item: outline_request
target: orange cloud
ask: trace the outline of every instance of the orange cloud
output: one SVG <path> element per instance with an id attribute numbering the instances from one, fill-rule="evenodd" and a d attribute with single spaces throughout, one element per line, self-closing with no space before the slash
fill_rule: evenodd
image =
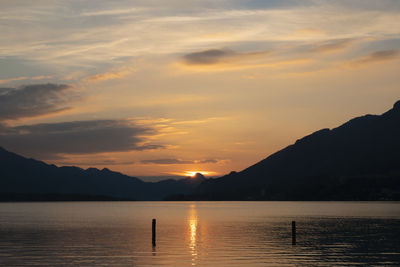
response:
<path id="1" fill-rule="evenodd" d="M 182 70 L 188 71 L 199 72 L 207 72 L 230 71 L 238 71 L 247 69 L 262 68 L 272 68 L 276 69 L 291 66 L 310 63 L 314 60 L 308 58 L 286 59 L 287 60 L 279 59 L 269 59 L 269 61 L 262 57 L 257 60 L 223 62 L 215 64 L 197 65 L 189 65 L 181 63 L 174 63 L 175 67 L 177 67 Z"/>
<path id="2" fill-rule="evenodd" d="M 136 70 L 133 68 L 124 68 L 117 71 L 112 71 L 104 73 L 102 73 L 87 77 L 85 80 L 89 82 L 97 82 L 109 80 L 118 79 L 122 78 L 134 72 Z"/>
<path id="3" fill-rule="evenodd" d="M 334 40 L 322 43 L 316 45 L 309 50 L 312 52 L 317 52 L 324 53 L 335 52 L 343 50 L 347 48 L 350 44 L 354 42 L 354 39 L 337 39 L 339 40 Z"/>
<path id="4" fill-rule="evenodd" d="M 15 81 L 30 80 L 42 80 L 55 78 L 52 76 L 47 76 L 41 75 L 43 76 L 36 76 L 30 77 L 24 76 L 13 78 L 0 80 L 0 84 L 8 83 L 11 82 Z"/>
<path id="5" fill-rule="evenodd" d="M 240 61 L 248 59 L 258 59 L 270 53 L 270 51 L 263 51 L 243 53 L 234 51 L 229 49 L 211 49 L 202 51 L 198 52 L 195 52 L 184 55 L 184 63 L 188 65 L 209 65 L 223 63 L 228 63 L 234 61 Z"/>
<path id="6" fill-rule="evenodd" d="M 369 54 L 365 56 L 350 62 L 350 66 L 356 67 L 361 66 L 368 64 L 375 63 L 383 62 L 391 60 L 394 60 L 399 58 L 400 52 L 399 50 L 383 50 L 379 51 L 376 51 Z"/>

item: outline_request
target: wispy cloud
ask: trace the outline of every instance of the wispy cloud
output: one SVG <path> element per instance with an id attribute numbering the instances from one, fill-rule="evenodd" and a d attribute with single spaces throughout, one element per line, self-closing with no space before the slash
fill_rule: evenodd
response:
<path id="1" fill-rule="evenodd" d="M 196 161 L 195 163 L 205 164 L 210 163 L 216 163 L 220 162 L 220 160 L 212 159 L 208 159 L 204 160 Z"/>
<path id="2" fill-rule="evenodd" d="M 192 161 L 176 159 L 166 158 L 164 159 L 158 159 L 142 160 L 141 163 L 144 164 L 156 164 L 163 165 L 180 164 L 190 164 L 195 163 Z"/>
<path id="3" fill-rule="evenodd" d="M 103 166 L 122 165 L 131 165 L 135 163 L 135 161 L 126 161 L 106 159 L 105 160 L 99 161 L 89 161 L 87 162 L 83 161 L 77 162 L 79 161 L 64 161 L 66 160 L 61 161 L 62 164 L 60 165 L 81 166 Z"/>
<path id="4" fill-rule="evenodd" d="M 185 160 L 173 158 L 165 158 L 163 159 L 156 159 L 142 160 L 141 163 L 144 164 L 149 164 L 166 165 L 185 164 L 202 164 L 217 163 L 220 161 L 216 159 L 195 160 Z"/>
<path id="5" fill-rule="evenodd" d="M 136 70 L 132 67 L 126 67 L 115 71 L 111 71 L 94 75 L 87 77 L 85 80 L 89 82 L 96 82 L 109 80 L 118 79 L 122 78 L 134 72 Z"/>
<path id="6" fill-rule="evenodd" d="M 115 9 L 99 10 L 83 12 L 79 15 L 84 16 L 113 16 L 120 15 L 133 14 L 145 10 L 142 8 L 126 8 L 124 9 Z"/>
<path id="7" fill-rule="evenodd" d="M 373 63 L 382 62 L 392 60 L 399 58 L 400 52 L 399 50 L 380 50 L 382 51 L 378 51 L 372 52 L 365 56 L 355 60 L 351 61 L 350 64 L 352 66 L 360 66 Z"/>
<path id="8" fill-rule="evenodd" d="M 112 5 L 104 1 L 99 1 L 95 9 L 89 9 L 85 6 L 67 2 L 52 4 L 39 3 L 34 5 L 18 6 L 11 4 L 3 4 L 0 15 L 5 23 L 0 24 L 0 42 L 2 46 L 0 55 L 14 56 L 66 67 L 71 71 L 77 67 L 90 69 L 113 61 L 117 58 L 158 54 L 168 55 L 191 51 L 205 51 L 217 47 L 229 46 L 235 49 L 239 47 L 250 50 L 255 43 L 269 45 L 276 42 L 278 48 L 287 41 L 328 41 L 332 39 L 341 39 L 373 36 L 384 39 L 399 35 L 399 15 L 393 1 L 380 1 L 379 8 L 371 1 L 365 1 L 358 7 L 343 2 L 327 3 L 323 1 L 288 1 L 283 4 L 267 1 L 254 7 L 247 1 L 235 1 L 229 4 L 225 1 L 219 1 L 210 7 L 210 2 L 204 1 L 183 5 L 175 1 L 166 5 L 157 1 L 149 1 L 132 4 L 120 1 L 113 1 Z M 35 36 L 29 35 L 21 25 L 25 19 L 29 20 L 32 27 L 41 29 Z M 338 46 L 328 45 L 319 49 L 326 51 L 334 51 Z M 386 5 L 391 10 L 384 10 Z M 215 37 L 218 32 L 222 37 Z"/>
<path id="9" fill-rule="evenodd" d="M 247 69 L 267 68 L 272 69 L 282 69 L 282 68 L 310 63 L 313 59 L 302 57 L 302 58 L 297 55 L 291 58 L 287 56 L 283 56 L 270 51 L 240 52 L 236 52 L 232 50 L 224 50 L 212 49 L 214 50 L 209 50 L 191 53 L 183 56 L 184 60 L 173 65 L 178 70 L 183 70 L 183 72 L 213 72 L 236 71 L 241 71 Z"/>
<path id="10" fill-rule="evenodd" d="M 311 52 L 322 53 L 327 53 L 341 51 L 349 47 L 355 40 L 353 39 L 347 38 L 349 39 L 341 39 L 325 41 L 324 42 L 315 44 L 311 46 L 311 47 L 307 50 Z"/>
<path id="11" fill-rule="evenodd" d="M 85 154 L 122 151 L 141 151 L 146 150 L 159 149 L 164 146 L 156 144 L 150 144 L 147 137 L 158 133 L 156 129 L 137 124 L 133 121 L 127 120 L 93 120 L 91 121 L 77 121 L 71 122 L 49 123 L 11 127 L 7 127 L 0 134 L 0 146 L 3 146 L 11 150 L 25 155 L 36 156 L 41 159 L 54 158 L 61 154 Z"/>
<path id="12" fill-rule="evenodd" d="M 233 61 L 238 62 L 242 60 L 249 59 L 254 59 L 256 60 L 270 53 L 269 51 L 265 51 L 249 52 L 245 53 L 241 52 L 236 52 L 230 49 L 211 49 L 209 50 L 205 50 L 203 51 L 190 53 L 183 56 L 186 64 L 193 65 L 208 65 L 220 63 L 228 63 L 229 61 Z"/>
<path id="13" fill-rule="evenodd" d="M 236 54 L 234 51 L 227 49 L 212 49 L 203 51 L 198 52 L 194 52 L 186 55 L 184 55 L 185 62 L 188 64 L 212 64 L 217 63 L 223 59 L 225 58 L 234 56 Z"/>
<path id="14" fill-rule="evenodd" d="M 37 76 L 28 77 L 30 76 L 24 76 L 13 78 L 6 79 L 0 80 L 0 84 L 4 84 L 13 82 L 18 81 L 23 81 L 30 80 L 34 81 L 43 80 L 53 79 L 54 77 L 55 76 L 45 75 L 41 75 Z"/>
<path id="15" fill-rule="evenodd" d="M 42 84 L 26 85 L 16 88 L 0 88 L 0 120 L 19 119 L 19 118 L 34 117 L 41 115 L 54 113 L 69 109 L 69 103 L 78 97 L 70 85 L 60 84 L 49 84 Z"/>
<path id="16" fill-rule="evenodd" d="M 229 117 L 212 117 L 208 118 L 194 120 L 184 121 L 177 121 L 171 122 L 171 124 L 176 125 L 186 125 L 201 124 L 210 122 L 214 121 L 223 120 L 227 120 L 232 119 Z"/>

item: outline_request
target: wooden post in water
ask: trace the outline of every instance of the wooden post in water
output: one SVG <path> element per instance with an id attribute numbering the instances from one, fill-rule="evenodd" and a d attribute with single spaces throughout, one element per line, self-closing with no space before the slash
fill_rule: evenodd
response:
<path id="1" fill-rule="evenodd" d="M 292 221 L 292 245 L 296 245 L 296 222 L 294 221 Z"/>
<path id="2" fill-rule="evenodd" d="M 152 245 L 155 246 L 156 246 L 156 219 L 152 219 Z"/>

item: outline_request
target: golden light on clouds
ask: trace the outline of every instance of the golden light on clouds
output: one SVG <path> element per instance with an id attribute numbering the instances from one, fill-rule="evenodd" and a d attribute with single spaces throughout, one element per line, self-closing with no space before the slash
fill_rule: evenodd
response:
<path id="1" fill-rule="evenodd" d="M 87 127 L 95 121 L 125 122 L 120 131 L 103 126 L 92 139 L 100 139 L 103 149 L 80 154 L 69 153 L 67 147 L 54 152 L 57 157 L 44 157 L 36 151 L 23 151 L 25 155 L 60 165 L 72 164 L 84 167 L 107 167 L 133 176 L 193 176 L 197 171 L 206 176 L 222 175 L 233 170 L 239 171 L 292 143 L 299 138 L 321 128 L 334 127 L 357 115 L 383 112 L 399 98 L 400 3 L 393 1 L 321 1 L 259 1 L 256 6 L 248 1 L 214 1 L 212 5 L 205 1 L 190 1 L 184 5 L 178 2 L 130 1 L 110 1 L 98 0 L 95 5 L 86 7 L 70 1 L 47 2 L 3 3 L 0 12 L 2 20 L 0 42 L 0 96 L 10 107 L 0 115 L 0 127 L 13 127 L 22 126 L 33 129 L 45 123 L 48 130 L 73 122 L 82 123 L 73 133 L 79 139 L 92 130 Z M 34 99 L 27 94 L 17 94 L 19 87 L 38 83 L 41 87 L 62 85 L 77 88 L 74 99 L 66 99 L 64 95 L 53 90 L 48 94 L 37 94 Z M 63 134 L 67 135 L 73 132 L 61 129 Z"/>
<path id="2" fill-rule="evenodd" d="M 98 82 L 122 78 L 135 72 L 135 68 L 133 67 L 124 67 L 120 69 L 119 70 L 102 73 L 90 76 L 85 79 L 85 81 L 92 82 Z"/>

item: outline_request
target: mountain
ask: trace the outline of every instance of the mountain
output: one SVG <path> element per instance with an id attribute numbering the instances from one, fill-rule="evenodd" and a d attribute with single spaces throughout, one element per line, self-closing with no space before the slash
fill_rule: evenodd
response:
<path id="1" fill-rule="evenodd" d="M 54 165 L 50 165 L 40 161 L 23 157 L 8 151 L 0 147 L 0 200 L 72 200 L 76 199 L 89 200 L 98 200 L 102 199 L 109 200 L 115 199 L 144 200 L 161 200 L 170 195 L 183 194 L 191 194 L 195 189 L 204 179 L 198 177 L 195 179 L 187 178 L 176 181 L 171 179 L 162 181 L 155 183 L 144 182 L 137 178 L 128 176 L 105 168 L 101 170 L 94 168 L 90 168 L 85 170 L 77 167 L 58 167 Z"/>
<path id="2" fill-rule="evenodd" d="M 0 148 L 0 200 L 73 200 L 77 199 L 92 200 L 114 200 L 125 199 L 148 200 L 327 200 L 400 200 L 400 100 L 391 109 L 382 115 L 367 115 L 353 119 L 334 129 L 323 129 L 301 139 L 241 172 L 233 172 L 220 178 L 206 179 L 199 173 L 195 177 L 178 180 L 166 180 L 155 183 L 144 182 L 139 179 L 105 169 L 99 170 L 94 168 L 84 169 L 73 167 L 59 167 L 32 159 L 28 159 Z"/>
<path id="3" fill-rule="evenodd" d="M 293 144 L 273 154 L 252 166 L 240 172 L 233 172 L 223 177 L 215 179 L 209 179 L 200 185 L 195 195 L 186 197 L 189 199 L 234 199 L 293 200 L 374 200 L 385 199 L 400 200 L 400 100 L 391 109 L 382 115 L 367 115 L 353 119 L 334 129 L 322 129 L 298 140 Z"/>

